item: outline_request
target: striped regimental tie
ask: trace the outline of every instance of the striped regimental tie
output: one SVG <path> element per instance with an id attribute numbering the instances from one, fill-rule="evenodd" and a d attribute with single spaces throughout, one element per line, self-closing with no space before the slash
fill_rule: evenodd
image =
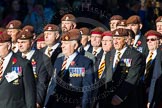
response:
<path id="1" fill-rule="evenodd" d="M 3 64 L 4 58 L 0 58 L 0 81 L 2 79 L 3 73 Z"/>
<path id="2" fill-rule="evenodd" d="M 98 78 L 101 78 L 101 76 L 105 68 L 105 60 L 103 60 L 98 70 Z"/>

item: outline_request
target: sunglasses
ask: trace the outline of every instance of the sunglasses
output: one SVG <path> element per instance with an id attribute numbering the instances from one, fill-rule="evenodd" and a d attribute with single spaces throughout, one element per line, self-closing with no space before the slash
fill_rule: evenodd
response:
<path id="1" fill-rule="evenodd" d="M 150 38 L 152 39 L 146 39 L 147 43 L 149 40 L 152 41 L 156 41 L 158 39 Z"/>

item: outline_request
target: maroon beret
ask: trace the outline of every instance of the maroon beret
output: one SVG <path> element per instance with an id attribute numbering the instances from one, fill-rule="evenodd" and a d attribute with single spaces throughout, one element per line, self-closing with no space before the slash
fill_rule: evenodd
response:
<path id="1" fill-rule="evenodd" d="M 24 40 L 33 39 L 34 35 L 30 32 L 24 31 L 22 31 L 18 34 L 17 39 Z"/>
<path id="2" fill-rule="evenodd" d="M 13 20 L 9 22 L 6 27 L 8 29 L 21 29 L 21 25 L 22 25 L 21 21 L 17 20 Z"/>
<path id="3" fill-rule="evenodd" d="M 8 42 L 11 41 L 11 36 L 7 34 L 7 31 L 4 31 L 0 33 L 0 43 Z"/>
<path id="4" fill-rule="evenodd" d="M 61 38 L 62 41 L 72 41 L 73 40 L 80 41 L 81 37 L 81 33 L 80 33 L 79 29 L 74 29 L 70 30 L 70 31 L 63 34 Z"/>
<path id="5" fill-rule="evenodd" d="M 59 31 L 59 27 L 57 25 L 53 24 L 48 24 L 44 27 L 44 31 Z"/>
<path id="6" fill-rule="evenodd" d="M 74 15 L 70 14 L 65 14 L 61 19 L 61 21 L 71 21 L 76 22 L 76 19 Z"/>
<path id="7" fill-rule="evenodd" d="M 138 15 L 135 15 L 131 16 L 127 19 L 126 24 L 140 24 L 141 23 L 141 19 Z"/>
<path id="8" fill-rule="evenodd" d="M 162 36 L 161 33 L 158 32 L 154 30 L 150 30 L 146 32 L 145 35 L 146 37 L 153 36 L 161 37 Z"/>
<path id="9" fill-rule="evenodd" d="M 129 35 L 127 30 L 122 28 L 119 28 L 113 31 L 113 36 L 116 37 L 128 36 Z"/>

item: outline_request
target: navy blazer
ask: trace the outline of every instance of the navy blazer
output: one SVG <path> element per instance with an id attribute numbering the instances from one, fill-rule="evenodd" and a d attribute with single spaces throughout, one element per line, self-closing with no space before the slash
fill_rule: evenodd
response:
<path id="1" fill-rule="evenodd" d="M 82 96 L 78 99 L 81 99 L 79 103 L 81 103 L 81 107 L 84 108 L 86 108 L 90 106 L 88 100 L 90 100 L 91 99 L 91 87 L 90 87 L 93 83 L 94 82 L 93 73 L 93 64 L 92 60 L 89 59 L 80 54 L 78 54 L 74 59 L 74 61 L 73 59 L 74 64 L 70 64 L 70 65 L 68 69 L 71 67 L 75 67 L 77 68 L 82 67 L 80 68 L 85 68 L 85 76 L 83 77 L 69 77 L 69 82 L 65 82 L 68 84 L 65 86 L 70 86 L 68 87 L 73 89 L 75 90 L 70 92 L 77 97 L 80 92 L 79 91 L 78 92 L 76 88 L 82 88 L 80 89 L 79 90 L 83 89 L 82 90 L 84 91 L 80 91 L 82 92 Z M 54 92 L 61 91 L 56 89 L 60 89 L 56 87 L 58 86 L 56 85 L 59 84 L 55 82 L 57 77 L 57 74 L 58 76 L 62 67 L 63 59 L 64 61 L 64 56 L 62 56 L 56 59 L 54 67 L 55 73 L 52 79 L 52 83 L 50 83 L 51 85 L 49 86 L 53 86 L 52 88 L 48 87 L 51 89 L 53 89 Z M 67 92 L 71 90 L 66 90 L 68 91 L 64 91 Z M 89 86 L 90 88 L 88 88 Z M 51 91 L 50 89 L 49 91 Z"/>

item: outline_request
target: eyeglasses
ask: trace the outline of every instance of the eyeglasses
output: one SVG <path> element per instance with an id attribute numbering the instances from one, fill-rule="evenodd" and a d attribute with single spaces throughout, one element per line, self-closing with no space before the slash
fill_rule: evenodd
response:
<path id="1" fill-rule="evenodd" d="M 150 39 L 146 39 L 147 43 L 149 40 L 151 41 L 155 41 L 159 39 L 150 38 L 152 39 Z"/>

